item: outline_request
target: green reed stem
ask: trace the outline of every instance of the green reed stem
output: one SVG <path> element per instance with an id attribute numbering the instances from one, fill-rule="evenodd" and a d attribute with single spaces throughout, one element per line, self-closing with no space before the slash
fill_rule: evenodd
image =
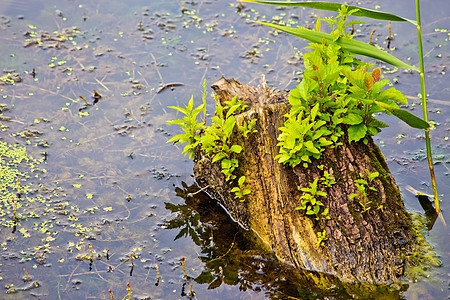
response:
<path id="1" fill-rule="evenodd" d="M 420 1 L 416 0 L 417 27 L 418 41 L 419 52 L 420 68 L 421 92 L 422 98 L 422 102 L 424 121 L 428 122 L 427 110 L 426 93 L 425 87 L 424 66 L 423 56 L 422 37 L 421 29 L 420 6 Z M 435 209 L 438 214 L 441 212 L 440 207 L 437 190 L 436 181 L 433 165 L 430 140 L 429 127 L 425 131 L 426 144 L 427 156 L 430 173 L 433 189 Z"/>

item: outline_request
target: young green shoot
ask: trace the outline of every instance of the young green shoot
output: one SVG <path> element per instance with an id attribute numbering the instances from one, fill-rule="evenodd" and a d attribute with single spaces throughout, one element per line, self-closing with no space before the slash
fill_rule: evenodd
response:
<path id="1" fill-rule="evenodd" d="M 357 193 L 352 193 L 349 197 L 350 200 L 357 198 L 358 202 L 361 206 L 364 212 L 368 211 L 370 208 L 369 204 L 373 203 L 369 199 L 368 195 L 370 191 L 376 191 L 378 190 L 374 187 L 372 185 L 373 180 L 379 176 L 379 172 L 375 172 L 371 173 L 369 170 L 365 169 L 365 175 L 361 173 L 359 174 L 360 178 L 355 180 L 355 185 L 357 189 Z M 367 177 L 367 180 L 364 178 Z"/>
<path id="2" fill-rule="evenodd" d="M 245 176 L 241 176 L 238 181 L 238 185 L 237 187 L 233 187 L 231 191 L 233 193 L 235 193 L 235 199 L 239 199 L 241 202 L 245 201 L 244 196 L 250 194 L 251 192 L 250 190 L 245 188 L 244 185 L 246 178 Z"/>

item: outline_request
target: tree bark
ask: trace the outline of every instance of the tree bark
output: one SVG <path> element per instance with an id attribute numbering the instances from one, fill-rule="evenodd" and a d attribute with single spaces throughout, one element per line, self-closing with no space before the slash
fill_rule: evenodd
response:
<path id="1" fill-rule="evenodd" d="M 237 95 L 250 109 L 236 116 L 237 124 L 256 118 L 255 132 L 245 139 L 236 129 L 232 137 L 232 144 L 240 144 L 244 150 L 236 156 L 240 165 L 236 171 L 237 178 L 246 175 L 245 187 L 252 191 L 242 202 L 235 198 L 231 190 L 238 182 L 227 183 L 219 162 L 214 163 L 198 149 L 195 158 L 194 175 L 198 184 L 222 204 L 234 220 L 240 223 L 244 228 L 253 230 L 260 238 L 265 246 L 272 250 L 280 261 L 297 267 L 299 271 L 316 271 L 326 275 L 317 281 L 332 275 L 345 283 L 382 284 L 397 282 L 405 268 L 405 257 L 413 241 L 412 224 L 403 204 L 400 192 L 379 149 L 369 137 L 367 146 L 363 142 L 349 143 L 345 135 L 341 141 L 343 145 L 325 150 L 319 160 L 312 160 L 307 169 L 300 165 L 293 168 L 274 159 L 278 153 L 277 138 L 285 119 L 284 115 L 289 112 L 288 93 L 268 88 L 263 77 L 258 87 L 245 86 L 233 79 L 222 78 L 212 86 L 221 104 Z M 317 221 L 306 215 L 304 211 L 294 209 L 299 206 L 302 193 L 299 189 L 309 187 L 309 183 L 323 176 L 324 169 L 333 175 L 336 182 L 331 188 L 320 188 L 328 195 L 320 200 L 329 211 L 330 220 Z M 358 192 L 354 182 L 365 169 L 381 174 L 370 184 L 378 190 L 369 192 L 370 208 L 366 212 L 356 199 L 350 200 L 349 195 Z M 318 245 L 317 233 L 325 229 L 327 238 L 323 246 Z M 320 171 L 319 165 L 326 166 Z"/>

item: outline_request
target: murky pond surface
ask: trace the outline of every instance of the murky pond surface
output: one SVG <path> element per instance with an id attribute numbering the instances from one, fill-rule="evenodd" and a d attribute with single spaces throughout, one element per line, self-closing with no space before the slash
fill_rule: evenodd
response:
<path id="1" fill-rule="evenodd" d="M 297 286 L 290 277 L 289 270 L 278 265 L 271 255 L 253 246 L 252 237 L 233 224 L 221 210 L 202 195 L 186 197 L 193 192 L 192 163 L 181 154 L 181 149 L 165 142 L 179 131 L 165 122 L 178 116 L 168 106 L 185 104 L 192 94 L 200 104 L 202 84 L 206 80 L 208 86 L 224 75 L 248 84 L 256 84 L 264 73 L 270 86 L 288 90 L 295 86 L 303 68 L 300 58 L 307 43 L 253 24 L 251 20 L 281 20 L 307 26 L 317 18 L 311 10 L 283 9 L 247 4 L 241 11 L 233 1 L 123 1 L 16 1 L 2 0 L 0 4 L 0 65 L 4 82 L 0 82 L 0 142 L 22 147 L 35 159 L 22 168 L 34 171 L 19 176 L 23 196 L 17 203 L 18 222 L 14 228 L 13 206 L 9 198 L 18 188 L 13 183 L 2 190 L 0 225 L 0 299 L 111 299 L 109 289 L 117 300 L 128 294 L 127 281 L 135 299 L 238 299 L 289 298 L 314 299 L 326 296 L 345 299 L 351 296 L 339 290 L 318 293 L 313 286 Z M 447 67 L 450 61 L 448 24 L 450 5 L 447 0 L 429 1 L 422 2 L 430 119 L 435 126 L 431 133 L 437 179 L 444 219 L 449 220 L 449 92 Z M 423 134 L 388 116 L 381 116 L 390 126 L 374 139 L 381 148 L 400 187 L 408 210 L 424 214 L 417 198 L 405 188 L 409 186 L 431 195 Z M 447 297 L 450 247 L 448 230 L 438 219 L 426 236 L 442 259 L 442 267 L 427 271 L 431 278 L 422 277 L 418 282 L 406 282 L 403 291 L 391 293 L 386 297 L 414 299 L 443 299 Z M 415 28 L 408 24 L 392 24 L 394 54 L 414 65 L 418 63 Z M 396 81 L 396 88 L 409 96 L 411 112 L 421 116 L 418 75 L 385 66 L 384 76 Z M 410 18 L 416 18 L 411 0 L 381 2 L 381 9 Z M 374 27 L 379 45 L 385 43 L 387 23 L 372 22 L 361 27 L 360 39 L 365 40 Z M 377 2 L 363 1 L 362 6 L 375 9 Z M 214 101 L 209 96 L 209 112 L 214 112 Z M 25 270 L 32 279 L 27 282 Z"/>

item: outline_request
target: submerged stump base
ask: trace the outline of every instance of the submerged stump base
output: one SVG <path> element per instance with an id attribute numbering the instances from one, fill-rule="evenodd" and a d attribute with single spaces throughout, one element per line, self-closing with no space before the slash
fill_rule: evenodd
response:
<path id="1" fill-rule="evenodd" d="M 197 183 L 222 204 L 233 218 L 245 228 L 253 230 L 260 238 L 264 246 L 272 250 L 281 262 L 295 266 L 300 272 L 311 271 L 318 274 L 314 279 L 319 284 L 335 284 L 328 278 L 338 278 L 341 283 L 374 284 L 388 284 L 396 282 L 404 272 L 406 255 L 410 250 L 413 239 L 412 224 L 403 204 L 400 192 L 379 149 L 369 137 L 367 146 L 361 142 L 348 143 L 347 137 L 342 138 L 343 145 L 325 151 L 319 160 L 313 160 L 306 169 L 300 165 L 293 168 L 274 159 L 278 153 L 277 138 L 285 120 L 284 115 L 289 112 L 288 93 L 267 88 L 264 77 L 257 88 L 244 85 L 235 80 L 222 78 L 212 86 L 222 104 L 235 96 L 243 100 L 251 109 L 236 116 L 237 124 L 256 118 L 255 132 L 245 139 L 238 131 L 233 132 L 232 143 L 242 145 L 243 151 L 235 156 L 239 161 L 239 168 L 234 171 L 237 177 L 246 176 L 245 188 L 252 190 L 242 203 L 230 191 L 238 182 L 227 183 L 219 162 L 213 163 L 198 150 L 195 159 L 194 173 Z M 309 187 L 309 183 L 323 176 L 324 169 L 333 175 L 336 182 L 332 187 L 319 188 L 328 194 L 320 200 L 328 210 L 329 220 L 317 221 L 306 215 L 304 211 L 295 209 L 300 203 L 302 192 L 298 189 Z M 350 200 L 349 196 L 357 191 L 354 181 L 366 170 L 381 174 L 370 184 L 378 190 L 369 192 L 370 208 L 365 212 L 357 199 Z M 322 246 L 318 244 L 317 232 L 325 230 L 327 239 Z"/>

